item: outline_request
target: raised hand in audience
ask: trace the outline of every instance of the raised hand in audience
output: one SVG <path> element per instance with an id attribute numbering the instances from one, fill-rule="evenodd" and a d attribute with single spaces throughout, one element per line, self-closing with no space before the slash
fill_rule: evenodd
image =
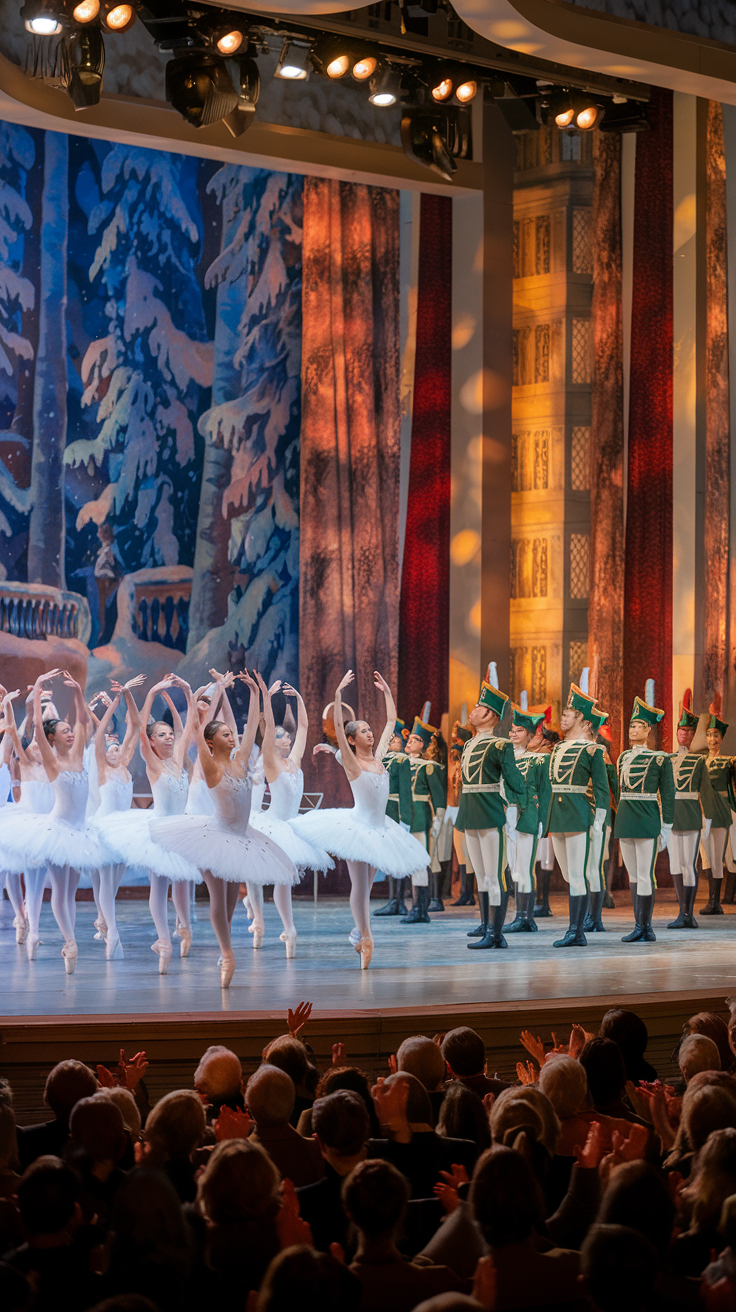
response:
<path id="1" fill-rule="evenodd" d="M 312 1244 L 312 1233 L 310 1225 L 301 1219 L 295 1188 L 291 1180 L 284 1178 L 281 1188 L 281 1205 L 276 1218 L 276 1229 L 282 1250 L 294 1246 Z"/>
<path id="2" fill-rule="evenodd" d="M 613 1132 L 611 1141 L 612 1145 L 612 1151 L 601 1159 L 600 1166 L 601 1188 L 605 1188 L 611 1173 L 614 1167 L 624 1162 L 636 1160 L 643 1158 L 647 1147 L 649 1132 L 646 1127 L 633 1123 L 627 1139 L 617 1131 Z"/>
<path id="3" fill-rule="evenodd" d="M 103 1087 L 109 1087 L 121 1086 L 134 1093 L 143 1078 L 149 1065 L 145 1051 L 138 1052 L 129 1063 L 125 1057 L 125 1050 L 121 1048 L 119 1061 L 116 1068 L 112 1071 L 102 1065 L 98 1065 L 96 1069 L 98 1080 Z"/>
<path id="4" fill-rule="evenodd" d="M 410 1142 L 412 1137 L 407 1114 L 407 1106 L 409 1091 L 409 1085 L 407 1081 L 399 1079 L 387 1084 L 383 1078 L 379 1078 L 371 1091 L 379 1122 L 382 1128 L 389 1132 L 391 1138 L 399 1142 Z"/>
<path id="5" fill-rule="evenodd" d="M 434 1193 L 441 1203 L 444 1211 L 448 1215 L 455 1210 L 459 1204 L 459 1186 L 470 1182 L 465 1166 L 453 1164 L 450 1171 L 440 1171 L 440 1180 L 434 1187 Z"/>
<path id="6" fill-rule="evenodd" d="M 398 1074 L 398 1064 L 396 1055 L 394 1053 L 390 1053 L 388 1059 L 388 1066 L 390 1074 Z"/>
<path id="7" fill-rule="evenodd" d="M 577 1164 L 584 1169 L 597 1169 L 604 1155 L 604 1138 L 601 1124 L 597 1121 L 592 1121 L 584 1144 L 581 1148 L 578 1144 L 573 1146 L 573 1151 Z"/>
<path id="8" fill-rule="evenodd" d="M 580 1025 L 573 1022 L 570 1038 L 568 1045 L 568 1055 L 577 1061 L 586 1043 L 595 1036 L 588 1032 Z"/>
<path id="9" fill-rule="evenodd" d="M 332 1050 L 332 1066 L 339 1067 L 345 1064 L 347 1057 L 346 1045 L 341 1040 L 333 1045 Z"/>
<path id="10" fill-rule="evenodd" d="M 492 1256 L 488 1255 L 480 1258 L 476 1267 L 473 1286 L 473 1296 L 480 1305 L 489 1312 L 493 1312 L 496 1305 L 497 1293 L 497 1270 Z"/>
<path id="11" fill-rule="evenodd" d="M 521 1044 L 540 1067 L 544 1064 L 546 1057 L 544 1042 L 537 1036 L 536 1040 L 529 1030 L 522 1030 L 520 1037 Z"/>
<path id="12" fill-rule="evenodd" d="M 528 1085 L 535 1084 L 538 1079 L 539 1072 L 532 1062 L 518 1062 L 516 1066 L 517 1075 L 519 1080 L 522 1085 Z"/>
<path id="13" fill-rule="evenodd" d="M 212 1126 L 217 1142 L 234 1139 L 245 1139 L 250 1136 L 253 1126 L 253 1121 L 248 1111 L 244 1109 L 234 1109 L 226 1105 L 222 1105 L 217 1119 L 213 1121 Z"/>
<path id="14" fill-rule="evenodd" d="M 294 1038 L 300 1038 L 301 1032 L 311 1015 L 313 1007 L 312 1002 L 301 1002 L 293 1011 L 290 1007 L 287 1012 L 287 1026 L 289 1034 Z"/>

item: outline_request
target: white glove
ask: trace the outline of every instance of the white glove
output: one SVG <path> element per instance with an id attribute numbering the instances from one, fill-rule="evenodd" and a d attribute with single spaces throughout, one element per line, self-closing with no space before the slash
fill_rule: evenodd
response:
<path id="1" fill-rule="evenodd" d="M 672 824 L 668 824 L 662 823 L 659 841 L 659 851 L 662 851 L 666 849 L 668 839 L 672 832 L 673 826 Z"/>
<path id="2" fill-rule="evenodd" d="M 459 806 L 451 806 L 446 808 L 445 816 L 450 822 L 454 826 L 459 813 Z"/>
<path id="3" fill-rule="evenodd" d="M 712 819 L 708 818 L 704 818 L 704 827 L 703 836 L 705 841 L 707 842 L 709 838 L 711 830 L 712 823 Z"/>
<path id="4" fill-rule="evenodd" d="M 440 832 L 444 818 L 445 810 L 442 808 L 437 811 L 434 817 L 431 830 L 431 836 L 436 839 Z"/>
<path id="5" fill-rule="evenodd" d="M 508 834 L 512 835 L 516 830 L 518 814 L 518 807 L 514 805 L 509 805 L 506 810 L 506 823 L 505 827 Z"/>
<path id="6" fill-rule="evenodd" d="M 538 826 L 538 839 L 541 839 L 543 830 L 543 824 L 540 822 Z"/>
<path id="7" fill-rule="evenodd" d="M 606 808 L 596 808 L 592 829 L 598 834 L 602 832 L 604 827 L 607 813 Z"/>

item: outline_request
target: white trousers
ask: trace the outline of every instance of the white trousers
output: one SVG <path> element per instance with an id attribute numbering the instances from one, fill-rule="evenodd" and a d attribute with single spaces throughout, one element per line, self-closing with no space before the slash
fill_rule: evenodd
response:
<path id="1" fill-rule="evenodd" d="M 659 835 L 655 838 L 619 838 L 622 857 L 632 886 L 636 885 L 637 894 L 643 897 L 651 895 L 653 891 L 654 869 L 659 848 Z"/>
<path id="2" fill-rule="evenodd" d="M 704 832 L 701 841 L 701 852 L 703 868 L 709 870 L 715 879 L 723 879 L 723 865 L 725 848 L 728 832 L 725 828 L 711 829 L 708 839 L 705 839 Z"/>
<path id="3" fill-rule="evenodd" d="M 549 871 L 553 871 L 555 858 L 552 843 L 550 837 L 543 837 L 539 839 L 537 850 L 537 859 L 544 870 Z"/>
<path id="4" fill-rule="evenodd" d="M 568 884 L 571 896 L 583 896 L 587 893 L 586 872 L 588 849 L 588 831 L 577 831 L 576 832 L 558 833 L 550 835 L 555 856 L 560 867 L 563 877 Z"/>
<path id="5" fill-rule="evenodd" d="M 428 870 L 426 865 L 422 869 L 412 873 L 411 878 L 412 887 L 428 887 Z M 411 835 L 427 850 L 427 834 L 423 831 L 416 833 Z"/>
<path id="6" fill-rule="evenodd" d="M 536 859 L 537 836 L 533 834 L 521 833 L 516 831 L 513 847 L 509 843 L 509 863 L 513 879 L 520 893 L 531 893 L 533 885 L 533 876 Z"/>
<path id="7" fill-rule="evenodd" d="M 501 883 L 505 850 L 503 830 L 492 828 L 479 830 L 465 830 L 466 846 L 476 878 L 478 891 L 489 894 L 489 905 L 500 906 L 502 889 Z"/>
<path id="8" fill-rule="evenodd" d="M 668 850 L 670 869 L 671 873 L 682 875 L 684 887 L 695 887 L 697 880 L 696 864 L 699 844 L 701 839 L 701 829 L 691 831 L 673 831 L 668 838 Z"/>
<path id="9" fill-rule="evenodd" d="M 453 835 L 453 844 L 459 865 L 464 865 L 466 869 L 466 873 L 473 874 L 474 872 L 465 840 L 464 832 L 454 828 Z"/>
<path id="10" fill-rule="evenodd" d="M 586 871 L 587 884 L 590 892 L 599 893 L 603 889 L 602 866 L 606 826 L 599 833 L 591 826 L 589 841 L 588 857 Z"/>

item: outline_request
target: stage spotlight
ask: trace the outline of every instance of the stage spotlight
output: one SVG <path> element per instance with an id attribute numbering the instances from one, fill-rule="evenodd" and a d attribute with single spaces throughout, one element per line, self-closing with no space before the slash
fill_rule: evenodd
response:
<path id="1" fill-rule="evenodd" d="M 540 103 L 540 108 L 544 121 L 551 114 L 559 130 L 576 129 L 589 132 L 599 125 L 605 112 L 604 107 L 593 102 L 584 94 L 566 91 L 545 96 Z"/>
<path id="2" fill-rule="evenodd" d="M 431 87 L 431 95 L 434 101 L 442 104 L 451 98 L 453 91 L 453 79 L 449 76 L 440 76 Z"/>
<path id="3" fill-rule="evenodd" d="M 309 76 L 309 58 L 310 50 L 309 46 L 296 45 L 293 41 L 285 40 L 274 76 L 287 80 L 307 80 Z"/>
<path id="4" fill-rule="evenodd" d="M 103 26 L 108 30 L 115 33 L 121 33 L 127 31 L 134 23 L 137 17 L 135 7 L 128 3 L 113 3 L 104 3 L 102 18 Z"/>
<path id="5" fill-rule="evenodd" d="M 401 93 L 401 86 L 399 74 L 387 68 L 371 78 L 369 101 L 378 107 L 388 107 L 393 105 L 399 100 Z"/>
<path id="6" fill-rule="evenodd" d="M 362 82 L 367 80 L 372 77 L 377 68 L 378 62 L 376 58 L 372 56 L 364 56 L 359 59 L 353 64 L 352 71 L 352 75 L 355 80 Z"/>
<path id="7" fill-rule="evenodd" d="M 66 90 L 77 110 L 83 109 L 99 103 L 102 87 L 105 58 L 105 52 L 102 34 L 97 28 L 83 28 L 68 37 L 65 43 L 68 50 L 70 73 L 69 81 Z"/>
<path id="8" fill-rule="evenodd" d="M 223 31 L 221 35 L 215 34 L 215 42 L 218 50 L 222 55 L 230 57 L 240 50 L 245 39 L 244 33 L 236 29 Z"/>
<path id="9" fill-rule="evenodd" d="M 63 25 L 54 9 L 43 0 L 26 0 L 21 12 L 26 30 L 36 36 L 51 36 L 59 34 L 62 30 Z"/>
<path id="10" fill-rule="evenodd" d="M 254 120 L 260 91 L 260 77 L 258 67 L 254 59 L 246 56 L 236 58 L 239 74 L 238 82 L 239 92 L 238 103 L 235 109 L 224 118 L 225 125 L 234 137 L 239 137 L 250 127 Z"/>
<path id="11" fill-rule="evenodd" d="M 234 111 L 238 105 L 239 98 L 222 59 L 214 55 L 204 52 L 195 55 L 190 54 L 172 59 L 166 66 L 166 95 L 169 102 L 190 125 L 198 129 L 212 124 L 223 119 Z"/>
<path id="12" fill-rule="evenodd" d="M 331 80 L 338 80 L 348 73 L 355 56 L 343 40 L 332 37 L 322 37 L 313 47 L 310 54 L 311 61 L 317 72 Z"/>
<path id="13" fill-rule="evenodd" d="M 76 24 L 82 26 L 94 21 L 98 16 L 100 8 L 100 0 L 80 0 L 72 9 L 71 14 L 72 18 Z"/>
<path id="14" fill-rule="evenodd" d="M 592 104 L 577 112 L 575 118 L 575 125 L 582 131 L 588 131 L 592 130 L 599 125 L 604 114 L 605 110 L 603 106 L 596 104 Z"/>
<path id="15" fill-rule="evenodd" d="M 452 180 L 457 167 L 448 147 L 447 140 L 448 122 L 445 114 L 441 111 L 407 109 L 402 117 L 401 126 L 401 137 L 403 149 L 408 156 L 448 180 Z"/>
<path id="16" fill-rule="evenodd" d="M 462 104 L 466 104 L 473 100 L 477 94 L 478 88 L 478 83 L 474 80 L 470 79 L 460 83 L 455 89 L 455 97 L 458 102 Z"/>

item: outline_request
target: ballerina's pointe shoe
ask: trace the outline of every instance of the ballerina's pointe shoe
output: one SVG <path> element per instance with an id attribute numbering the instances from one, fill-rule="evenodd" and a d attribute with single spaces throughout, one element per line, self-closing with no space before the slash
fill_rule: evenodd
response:
<path id="1" fill-rule="evenodd" d="M 253 946 L 254 950 L 259 949 L 262 945 L 264 934 L 264 926 L 258 926 L 255 921 L 248 926 L 248 932 L 253 935 Z"/>
<path id="2" fill-rule="evenodd" d="M 233 975 L 235 967 L 235 961 L 234 954 L 232 951 L 223 954 L 222 961 L 220 967 L 220 976 L 221 988 L 225 989 L 229 988 Z"/>
<path id="3" fill-rule="evenodd" d="M 296 952 L 297 931 L 295 930 L 289 934 L 285 931 L 280 934 L 280 940 L 286 945 L 286 960 L 295 958 Z"/>
<path id="4" fill-rule="evenodd" d="M 190 951 L 192 940 L 192 933 L 190 929 L 183 926 L 179 926 L 176 931 L 181 940 L 180 945 L 180 957 L 184 958 L 188 957 Z"/>
<path id="5" fill-rule="evenodd" d="M 62 954 L 65 964 L 65 970 L 67 975 L 72 975 L 75 971 L 78 954 L 78 948 L 75 940 L 67 940 L 62 950 Z"/>
<path id="6" fill-rule="evenodd" d="M 112 935 L 108 933 L 106 940 L 105 956 L 107 960 L 118 959 L 123 959 L 124 955 L 122 943 L 118 935 Z"/>
<path id="7" fill-rule="evenodd" d="M 13 922 L 16 933 L 16 944 L 21 945 L 25 943 L 28 935 L 28 922 L 23 916 L 15 916 Z"/>
<path id="8" fill-rule="evenodd" d="M 360 966 L 361 970 L 367 970 L 370 965 L 374 947 L 373 939 L 369 937 L 362 937 L 355 946 L 360 958 Z"/>
<path id="9" fill-rule="evenodd" d="M 28 962 L 35 961 L 38 947 L 41 941 L 39 938 L 34 938 L 29 936 L 26 941 L 26 949 Z"/>
<path id="10" fill-rule="evenodd" d="M 101 915 L 94 921 L 94 926 L 97 931 L 94 936 L 95 941 L 101 941 L 106 938 L 108 931 L 108 927 L 103 917 Z"/>
<path id="11" fill-rule="evenodd" d="M 159 955 L 159 965 L 158 970 L 160 975 L 167 975 L 169 963 L 171 959 L 173 949 L 171 943 L 158 939 L 152 946 L 151 950 Z"/>

